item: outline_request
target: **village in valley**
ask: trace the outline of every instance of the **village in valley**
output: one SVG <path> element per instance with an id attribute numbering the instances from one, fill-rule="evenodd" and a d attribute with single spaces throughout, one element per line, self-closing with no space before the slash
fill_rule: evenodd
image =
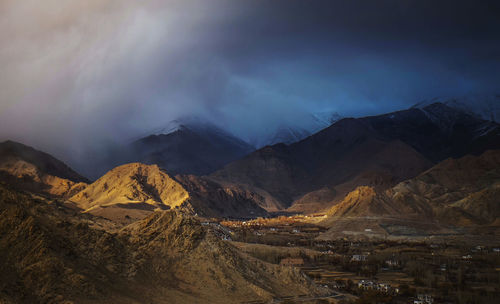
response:
<path id="1" fill-rule="evenodd" d="M 500 264 L 500 244 L 471 245 L 465 240 L 458 238 L 411 238 L 395 240 L 383 239 L 351 239 L 323 240 L 317 237 L 326 229 L 317 223 L 324 215 L 294 215 L 250 220 L 208 220 L 202 223 L 222 239 L 229 242 L 250 255 L 267 262 L 300 269 L 314 282 L 333 291 L 330 295 L 313 301 L 307 296 L 291 298 L 276 298 L 274 303 L 402 303 L 421 304 L 444 303 L 477 303 L 490 302 L 500 295 L 500 269 L 495 266 Z"/>

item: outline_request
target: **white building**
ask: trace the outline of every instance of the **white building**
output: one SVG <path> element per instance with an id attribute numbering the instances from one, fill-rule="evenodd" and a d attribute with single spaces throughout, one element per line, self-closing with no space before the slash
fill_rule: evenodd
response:
<path id="1" fill-rule="evenodd" d="M 351 259 L 351 261 L 366 261 L 367 257 L 367 255 L 353 255 Z"/>

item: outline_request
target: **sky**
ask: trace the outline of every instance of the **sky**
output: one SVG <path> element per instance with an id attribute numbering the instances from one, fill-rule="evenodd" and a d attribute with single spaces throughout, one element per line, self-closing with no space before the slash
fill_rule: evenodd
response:
<path id="1" fill-rule="evenodd" d="M 500 79 L 500 5 L 498 1 L 352 0 L 348 1 L 248 0 L 144 0 L 67 0 L 0 0 L 0 140 L 14 139 L 44 150 L 72 164 L 112 143 L 122 143 L 163 125 L 176 118 L 193 115 L 215 122 L 243 139 L 258 136 L 282 124 L 299 124 L 302 113 L 335 111 L 344 116 L 363 116 L 404 109 L 424 99 L 469 94 L 499 94 Z"/>

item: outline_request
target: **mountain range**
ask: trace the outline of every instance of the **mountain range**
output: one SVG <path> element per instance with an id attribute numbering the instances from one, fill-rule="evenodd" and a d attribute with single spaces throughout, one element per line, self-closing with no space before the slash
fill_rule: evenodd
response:
<path id="1" fill-rule="evenodd" d="M 479 118 L 499 123 L 500 121 L 500 95 L 496 94 L 491 95 L 483 94 L 470 94 L 465 96 L 453 97 L 438 97 L 427 100 L 424 100 L 414 105 L 413 108 L 421 108 L 434 103 L 441 103 Z"/>
<path id="2" fill-rule="evenodd" d="M 144 163 L 134 161 L 114 167 L 95 181 L 90 181 L 51 155 L 12 141 L 0 143 L 0 267 L 0 302 L 5 303 L 198 303 L 239 303 L 242 298 L 258 303 L 305 294 L 323 296 L 329 292 L 314 283 L 296 268 L 271 264 L 251 256 L 229 241 L 232 231 L 216 222 L 226 218 L 244 220 L 289 213 L 302 213 L 320 227 L 316 240 L 332 240 L 349 238 L 404 239 L 486 235 L 498 240 L 500 230 L 500 124 L 441 102 L 376 116 L 341 119 L 320 131 L 294 143 L 269 145 L 244 155 L 250 146 L 216 127 L 204 124 L 177 125 L 133 142 L 135 157 L 144 157 Z M 192 170 L 201 170 L 198 175 L 186 173 Z M 184 149 L 191 149 L 194 153 L 185 155 Z"/>
<path id="3" fill-rule="evenodd" d="M 28 179 L 32 189 L 57 196 L 68 200 L 84 211 L 111 218 L 115 215 L 127 222 L 142 218 L 157 209 L 183 208 L 195 214 L 217 217 L 235 217 L 240 218 L 264 216 L 269 212 L 282 211 L 303 213 L 326 212 L 359 186 L 368 186 L 379 192 L 389 189 L 401 182 L 415 177 L 445 159 L 481 154 L 487 150 L 500 149 L 500 127 L 496 122 L 484 120 L 461 110 L 439 103 L 371 117 L 341 119 L 323 130 L 296 143 L 267 146 L 231 162 L 229 160 L 249 149 L 246 144 L 214 126 L 198 122 L 189 124 L 191 130 L 182 124 L 160 130 L 160 135 L 152 135 L 134 142 L 135 148 L 147 159 L 142 163 L 130 163 L 116 167 L 91 184 L 67 166 L 46 154 L 13 142 L 3 143 L 2 173 L 5 179 L 21 179 L 26 187 Z M 214 164 L 211 170 L 228 162 L 223 168 L 207 176 L 200 176 L 210 171 L 201 170 L 197 175 L 185 175 L 182 171 L 198 170 L 205 160 Z M 215 165 L 214 157 L 220 157 L 221 162 Z M 184 149 L 191 150 L 192 154 L 181 153 Z M 210 137 L 218 141 L 202 141 Z M 162 156 L 155 159 L 156 152 Z M 218 150 L 229 149 L 224 153 Z M 31 158 L 26 155 L 38 155 Z"/>
<path id="4" fill-rule="evenodd" d="M 469 154 L 479 154 L 487 150 L 500 148 L 500 126 L 495 122 L 483 120 L 464 112 L 436 102 L 423 108 L 416 108 L 370 117 L 342 119 L 329 127 L 299 142 L 289 145 L 280 144 L 260 149 L 212 174 L 213 179 L 227 180 L 263 190 L 279 201 L 285 207 L 294 212 L 315 212 L 320 211 L 342 200 L 345 195 L 360 185 L 374 186 L 380 190 L 389 188 L 402 181 L 416 176 L 438 162 L 450 157 L 459 157 Z"/>
<path id="5" fill-rule="evenodd" d="M 328 111 L 314 113 L 304 113 L 299 119 L 292 122 L 285 122 L 267 130 L 261 134 L 243 138 L 233 135 L 230 131 L 203 118 L 195 116 L 182 117 L 169 122 L 162 126 L 144 133 L 125 143 L 119 144 L 115 143 L 99 152 L 93 153 L 87 157 L 93 159 L 93 164 L 81 163 L 77 167 L 94 179 L 98 178 L 113 168 L 120 165 L 133 162 L 139 162 L 147 164 L 155 164 L 166 170 L 171 174 L 183 174 L 206 175 L 214 172 L 227 164 L 240 158 L 261 147 L 280 143 L 292 144 L 330 125 L 342 117 L 334 111 Z"/>
<path id="6" fill-rule="evenodd" d="M 260 205 L 265 205 L 263 196 L 233 184 L 224 185 L 210 179 L 191 175 L 170 175 L 156 165 L 148 165 L 140 163 L 132 163 L 119 166 L 111 170 L 99 179 L 92 183 L 84 178 L 60 161 L 45 153 L 15 142 L 8 141 L 0 144 L 0 152 L 2 156 L 0 163 L 0 181 L 10 185 L 14 188 L 64 200 L 75 209 L 123 223 L 129 223 L 147 216 L 157 210 L 182 209 L 201 216 L 245 218 L 268 215 Z"/>
<path id="7" fill-rule="evenodd" d="M 200 216 L 211 217 L 225 217 L 248 218 L 267 215 L 266 211 L 260 207 L 259 202 L 263 199 L 256 194 L 234 186 L 224 186 L 208 179 L 191 175 L 187 176 L 178 175 L 174 177 L 170 176 L 156 165 L 147 165 L 139 163 L 131 163 L 114 168 L 102 177 L 78 193 L 67 199 L 85 212 L 104 217 L 116 221 L 128 223 L 141 219 L 157 210 L 181 209 Z"/>

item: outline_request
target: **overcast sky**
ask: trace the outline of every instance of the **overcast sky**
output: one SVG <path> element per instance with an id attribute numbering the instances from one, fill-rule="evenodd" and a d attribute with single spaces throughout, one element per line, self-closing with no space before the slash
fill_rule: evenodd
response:
<path id="1" fill-rule="evenodd" d="M 111 141 L 121 142 L 158 127 L 179 116 L 194 115 L 205 117 L 225 126 L 236 135 L 246 138 L 282 123 L 296 120 L 302 112 L 336 111 L 345 116 L 361 116 L 406 108 L 423 99 L 441 96 L 458 96 L 471 93 L 498 93 L 500 81 L 500 13 L 498 1 L 378 0 L 321 1 L 199 0 L 164 1 L 102 0 L 71 1 L 49 0 L 0 0 L 0 139 L 15 139 L 45 150 L 70 162 L 84 154 Z"/>

